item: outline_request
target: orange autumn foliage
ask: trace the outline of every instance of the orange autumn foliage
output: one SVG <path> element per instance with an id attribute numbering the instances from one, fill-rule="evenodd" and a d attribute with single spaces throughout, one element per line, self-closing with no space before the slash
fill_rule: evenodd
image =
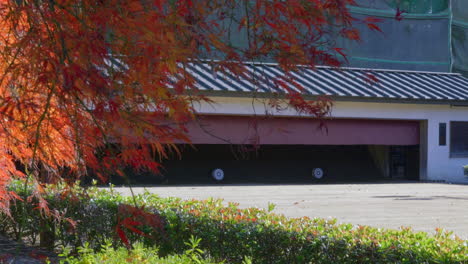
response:
<path id="1" fill-rule="evenodd" d="M 0 208 L 7 210 L 9 200 L 15 195 L 7 192 L 6 186 L 12 178 L 25 176 L 17 164 L 23 164 L 37 180 L 43 172 L 56 179 L 64 178 L 64 171 L 73 175 L 83 175 L 90 169 L 105 179 L 108 172 L 121 173 L 118 168 L 127 165 L 140 169 L 157 171 L 159 164 L 155 156 L 164 158 L 168 151 L 176 149 L 175 142 L 188 142 L 185 124 L 196 117 L 192 102 L 209 100 L 198 92 L 194 77 L 183 66 L 198 60 L 215 59 L 213 71 L 227 71 L 244 78 L 252 78 L 242 66 L 243 61 L 277 61 L 286 72 L 285 77 L 274 82 L 285 91 L 284 101 L 299 111 L 316 116 L 325 115 L 330 104 L 326 100 L 308 101 L 301 96 L 301 86 L 293 82 L 288 74 L 298 64 L 313 66 L 319 64 L 339 66 L 343 51 L 334 46 L 333 39 L 339 36 L 359 40 L 359 35 L 351 23 L 373 23 L 353 19 L 346 8 L 353 0 L 76 0 L 0 0 L 0 168 Z M 230 37 L 232 32 L 246 36 L 246 43 L 242 46 L 233 45 Z"/>

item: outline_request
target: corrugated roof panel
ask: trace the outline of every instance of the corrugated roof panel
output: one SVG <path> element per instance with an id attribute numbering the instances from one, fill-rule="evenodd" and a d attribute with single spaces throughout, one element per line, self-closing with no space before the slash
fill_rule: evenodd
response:
<path id="1" fill-rule="evenodd" d="M 395 98 L 400 98 L 404 99 L 409 98 L 415 99 L 420 97 L 423 96 L 419 94 L 415 94 L 411 91 L 407 91 L 409 90 L 401 87 L 403 85 L 393 78 L 387 78 L 388 76 L 379 72 L 372 72 L 371 74 L 375 76 L 377 79 L 377 83 L 382 84 L 386 89 L 395 93 L 397 97 Z"/>
<path id="2" fill-rule="evenodd" d="M 451 90 L 447 89 L 445 93 L 442 93 L 439 88 L 439 85 L 430 80 L 427 80 L 425 74 L 421 74 L 417 75 L 411 75 L 410 78 L 412 78 L 414 83 L 419 86 L 425 87 L 420 89 L 426 89 L 432 93 L 432 94 L 436 94 L 440 97 L 452 100 L 460 96 L 455 94 Z"/>
<path id="3" fill-rule="evenodd" d="M 466 98 L 467 92 L 465 87 L 468 86 L 468 84 L 463 84 L 462 82 L 454 81 L 456 76 L 449 76 L 446 79 L 446 76 L 437 76 L 432 78 L 429 76 L 426 77 L 426 79 L 439 87 L 439 89 L 443 89 L 444 91 L 449 92 L 455 93 L 459 96 L 456 97 L 461 97 Z"/>
<path id="4" fill-rule="evenodd" d="M 366 81 L 362 76 L 357 77 L 357 76 L 352 75 L 349 71 L 337 71 L 337 74 L 341 75 L 340 78 L 344 80 L 341 81 L 350 84 L 348 85 L 353 85 L 356 89 L 360 89 L 364 91 L 368 94 L 368 97 L 377 97 L 379 98 L 387 96 L 392 96 L 381 89 L 383 88 L 379 85 L 375 85 Z"/>
<path id="5" fill-rule="evenodd" d="M 442 76 L 437 76 L 439 81 L 441 82 L 443 87 L 448 87 L 445 89 L 452 89 L 450 90 L 455 91 L 460 94 L 460 98 L 468 99 L 468 95 L 466 87 L 468 87 L 468 80 L 464 77 L 460 75 L 461 76 L 446 76 L 440 75 Z"/>
<path id="6" fill-rule="evenodd" d="M 308 87 L 309 89 L 317 91 L 319 95 L 328 95 L 332 96 L 333 95 L 337 95 L 336 91 L 328 87 L 328 85 L 325 85 L 312 76 L 312 72 L 313 70 L 305 68 L 302 68 L 295 72 L 299 72 L 303 75 L 301 76 L 303 80 L 314 84 L 313 85 Z M 327 91 L 324 93 L 320 91 L 322 91 Z"/>
<path id="7" fill-rule="evenodd" d="M 315 96 L 324 95 L 333 96 L 337 98 L 343 97 L 350 98 L 377 99 L 381 100 L 392 99 L 427 101 L 455 101 L 460 102 L 468 99 L 468 79 L 458 74 L 389 70 L 373 69 L 317 67 L 314 69 L 300 65 L 297 70 L 289 73 L 294 83 L 286 83 L 287 89 L 278 84 L 278 80 L 285 78 L 285 72 L 277 64 L 245 63 L 245 71 L 249 77 L 241 78 L 237 75 L 228 71 L 215 71 L 212 64 L 201 62 L 192 62 L 187 65 L 188 71 L 196 79 L 198 88 L 203 91 L 255 92 L 272 93 L 285 93 L 289 90 Z M 296 84 L 300 85 L 304 89 L 299 89 Z M 374 76 L 378 80 L 373 80 Z"/>
<path id="8" fill-rule="evenodd" d="M 359 88 L 368 90 L 369 92 L 379 98 L 385 97 L 389 97 L 394 98 L 395 94 L 390 91 L 389 91 L 379 83 L 371 83 L 361 74 L 356 74 L 355 72 L 349 71 L 344 70 L 339 72 L 345 76 L 342 77 L 348 80 L 352 83 L 357 85 Z"/>
<path id="9" fill-rule="evenodd" d="M 315 96 L 324 95 L 331 95 L 331 93 L 320 86 L 313 83 L 313 81 L 306 78 L 306 73 L 302 70 L 298 70 L 300 71 L 291 72 L 291 74 L 296 80 L 296 82 L 303 86 L 306 90 L 309 95 L 317 95 Z"/>
<path id="10" fill-rule="evenodd" d="M 366 89 L 359 89 L 359 88 L 352 85 L 351 85 L 349 81 L 341 76 L 338 76 L 338 71 L 334 71 L 329 69 L 319 69 L 321 75 L 322 75 L 336 85 L 342 87 L 346 92 L 358 95 L 359 96 L 365 97 L 369 97 L 370 95 L 367 91 Z"/>
<path id="11" fill-rule="evenodd" d="M 401 73 L 396 74 L 394 73 L 389 73 L 390 77 L 395 76 L 400 82 L 404 82 L 401 84 L 404 85 L 408 88 L 415 92 L 429 96 L 430 98 L 443 99 L 449 99 L 444 95 L 435 91 L 435 92 L 428 88 L 427 86 L 423 87 L 422 88 L 421 83 L 415 82 L 414 77 L 415 79 L 415 75 L 406 76 L 405 74 Z"/>

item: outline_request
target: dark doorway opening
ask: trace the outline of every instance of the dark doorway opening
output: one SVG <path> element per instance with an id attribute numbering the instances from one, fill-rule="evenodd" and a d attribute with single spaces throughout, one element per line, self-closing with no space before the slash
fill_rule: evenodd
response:
<path id="1" fill-rule="evenodd" d="M 419 180 L 419 146 L 382 146 L 384 163 L 377 161 L 375 152 L 371 151 L 369 145 L 265 145 L 255 148 L 251 146 L 241 145 L 202 144 L 194 146 L 180 145 L 181 156 L 173 155 L 169 159 L 162 162 L 163 166 L 160 174 L 127 171 L 132 184 L 209 184 L 213 183 L 234 184 L 298 184 L 321 183 L 372 182 L 393 180 Z M 214 169 L 223 169 L 224 179 L 218 182 L 214 180 L 212 174 Z M 314 170 L 318 168 L 322 169 L 324 176 L 319 179 L 314 176 Z M 112 181 L 115 184 L 123 184 L 124 180 L 114 177 Z M 397 171 L 401 177 L 393 177 Z M 381 167 L 387 165 L 387 169 Z"/>
<path id="2" fill-rule="evenodd" d="M 390 150 L 390 176 L 392 179 L 411 180 L 419 181 L 419 156 L 419 146 L 391 146 L 389 152 Z"/>

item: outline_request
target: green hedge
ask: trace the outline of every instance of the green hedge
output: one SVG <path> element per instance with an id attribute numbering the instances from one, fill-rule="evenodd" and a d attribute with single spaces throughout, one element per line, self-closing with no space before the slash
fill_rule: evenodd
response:
<path id="1" fill-rule="evenodd" d="M 60 264 L 99 264 L 103 263 L 110 264 L 119 264 L 123 263 L 132 264 L 156 264 L 154 263 L 163 264 L 214 264 L 220 262 L 213 262 L 207 259 L 205 259 L 200 255 L 204 252 L 198 248 L 199 240 L 192 238 L 189 243 L 185 243 L 189 247 L 184 254 L 176 255 L 172 255 L 164 257 L 160 257 L 158 248 L 150 247 L 146 247 L 139 243 L 134 244 L 131 250 L 123 247 L 119 247 L 116 249 L 110 244 L 103 245 L 100 250 L 94 251 L 86 246 L 78 248 L 78 254 L 72 256 L 68 250 L 60 254 Z"/>
<path id="2" fill-rule="evenodd" d="M 129 236 L 130 242 L 140 241 L 149 246 L 157 246 L 162 255 L 183 253 L 186 248 L 185 243 L 192 235 L 201 239 L 200 248 L 205 251 L 206 256 L 229 263 L 241 263 L 244 257 L 252 258 L 253 263 L 468 263 L 468 242 L 441 231 L 432 236 L 422 232 L 414 232 L 410 229 L 398 230 L 386 230 L 347 224 L 337 224 L 335 220 L 313 219 L 305 218 L 291 219 L 256 208 L 241 209 L 235 204 L 222 205 L 222 200 L 184 201 L 174 198 L 162 198 L 145 192 L 134 199 L 138 206 L 144 206 L 145 210 L 160 215 L 164 222 L 164 231 L 154 230 L 144 226 L 143 231 L 148 233 L 150 237 Z M 89 247 L 98 249 L 101 245 L 112 239 L 115 246 L 121 245 L 115 234 L 119 204 L 133 204 L 132 197 L 123 197 L 112 191 L 91 188 L 86 192 L 80 188 L 64 196 L 57 191 L 49 190 L 45 196 L 52 211 L 77 221 L 76 227 L 72 229 L 70 223 L 64 220 L 45 220 L 38 211 L 34 202 L 18 202 L 11 207 L 14 221 L 6 216 L 2 216 L 2 232 L 19 237 L 37 237 L 40 232 L 44 230 L 55 233 L 55 244 L 71 247 L 75 249 L 88 243 Z M 21 187 L 15 185 L 11 187 L 24 197 L 30 194 L 21 192 Z"/>

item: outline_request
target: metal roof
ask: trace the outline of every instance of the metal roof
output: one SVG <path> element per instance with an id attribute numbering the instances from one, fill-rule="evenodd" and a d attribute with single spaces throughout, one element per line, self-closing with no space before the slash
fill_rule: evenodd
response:
<path id="1" fill-rule="evenodd" d="M 327 95 L 337 99 L 383 101 L 418 101 L 424 103 L 432 102 L 441 103 L 459 102 L 468 104 L 468 79 L 459 74 L 455 73 L 424 72 L 353 68 L 335 68 L 320 66 L 314 68 L 303 66 L 299 66 L 296 71 L 290 72 L 293 79 L 305 89 L 300 92 L 307 96 L 320 96 Z M 201 91 L 220 92 L 234 92 L 238 94 L 255 92 L 264 93 L 285 93 L 284 89 L 279 88 L 273 81 L 285 74 L 277 64 L 265 63 L 245 63 L 244 66 L 250 76 L 249 78 L 240 78 L 233 73 L 213 70 L 217 63 L 201 62 L 194 62 L 187 65 L 187 69 L 195 77 L 197 86 Z M 293 85 L 288 85 L 292 89 L 298 89 Z"/>

